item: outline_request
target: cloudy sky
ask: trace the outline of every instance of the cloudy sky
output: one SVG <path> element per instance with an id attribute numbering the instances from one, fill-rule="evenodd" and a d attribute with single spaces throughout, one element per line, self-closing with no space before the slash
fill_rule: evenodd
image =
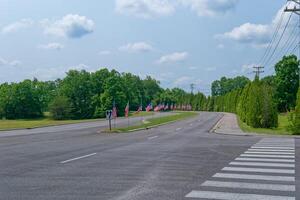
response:
<path id="1" fill-rule="evenodd" d="M 84 69 L 92 71 L 105 67 L 123 72 L 131 72 L 142 76 L 151 75 L 160 80 L 164 87 L 173 87 L 177 86 L 188 89 L 190 83 L 196 84 L 196 89 L 208 94 L 211 81 L 226 76 L 246 75 L 251 77 L 249 68 L 257 63 L 273 33 L 279 13 L 286 0 L 162 0 L 91 0 L 87 1 L 77 0 L 0 0 L 0 82 L 9 82 L 36 77 L 42 80 L 51 80 L 62 77 L 68 69 Z"/>

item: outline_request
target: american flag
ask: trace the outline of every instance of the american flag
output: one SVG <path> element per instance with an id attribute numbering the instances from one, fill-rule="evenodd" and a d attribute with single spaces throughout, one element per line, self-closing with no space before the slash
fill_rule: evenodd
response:
<path id="1" fill-rule="evenodd" d="M 125 117 L 128 117 L 129 115 L 129 102 L 128 102 L 125 108 Z"/>
<path id="2" fill-rule="evenodd" d="M 117 117 L 117 110 L 116 106 L 115 101 L 114 99 L 113 104 L 112 115 L 115 120 Z"/>
<path id="3" fill-rule="evenodd" d="M 146 112 L 148 112 L 152 110 L 153 108 L 152 107 L 152 103 L 150 103 L 146 108 Z"/>

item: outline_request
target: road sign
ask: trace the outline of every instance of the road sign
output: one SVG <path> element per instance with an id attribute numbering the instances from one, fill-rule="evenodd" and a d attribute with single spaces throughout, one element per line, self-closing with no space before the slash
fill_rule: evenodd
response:
<path id="1" fill-rule="evenodd" d="M 112 110 L 107 110 L 106 113 L 106 118 L 107 120 L 111 120 L 112 118 Z"/>
<path id="2" fill-rule="evenodd" d="M 111 124 L 112 114 L 112 110 L 107 110 L 106 113 L 106 118 L 109 122 L 109 129 L 111 132 Z"/>

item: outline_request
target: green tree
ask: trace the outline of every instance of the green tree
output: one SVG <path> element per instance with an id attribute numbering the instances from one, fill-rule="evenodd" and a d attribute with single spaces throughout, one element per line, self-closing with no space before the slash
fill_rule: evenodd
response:
<path id="1" fill-rule="evenodd" d="M 294 133 L 292 134 L 300 134 L 300 86 L 298 89 L 297 97 L 297 101 L 296 106 L 294 111 L 290 113 L 289 119 L 290 123 L 290 128 L 289 126 L 290 130 Z"/>
<path id="2" fill-rule="evenodd" d="M 284 56 L 281 61 L 278 62 L 275 66 L 275 70 L 276 74 L 275 78 L 276 86 L 276 91 L 275 98 L 277 102 L 279 112 L 286 112 L 295 107 L 297 90 L 298 90 L 299 80 L 299 61 L 298 61 L 296 56 L 294 55 L 290 55 L 292 56 Z"/>
<path id="3" fill-rule="evenodd" d="M 58 120 L 70 119 L 71 117 L 71 106 L 69 101 L 67 97 L 61 96 L 56 96 L 49 105 L 49 110 L 51 114 L 53 119 Z"/>

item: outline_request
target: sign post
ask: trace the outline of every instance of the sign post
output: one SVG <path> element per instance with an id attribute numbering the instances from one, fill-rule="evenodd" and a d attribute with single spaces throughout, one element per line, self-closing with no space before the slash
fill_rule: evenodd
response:
<path id="1" fill-rule="evenodd" d="M 106 113 L 106 118 L 109 122 L 109 129 L 111 132 L 112 127 L 111 126 L 112 112 L 112 110 L 107 110 Z"/>

